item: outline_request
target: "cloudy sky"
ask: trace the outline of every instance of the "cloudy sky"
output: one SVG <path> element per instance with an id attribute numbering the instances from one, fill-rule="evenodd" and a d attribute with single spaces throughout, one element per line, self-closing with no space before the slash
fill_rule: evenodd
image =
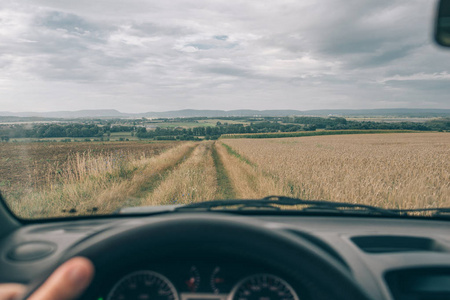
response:
<path id="1" fill-rule="evenodd" d="M 0 4 L 0 111 L 46 111 L 92 109 L 117 109 L 123 112 L 161 111 L 183 109 L 280 109 L 377 108 L 411 107 L 424 108 L 450 108 L 450 50 L 443 50 L 434 45 L 431 38 L 435 0 L 317 0 L 237 1 L 214 1 L 82 0 L 71 1 L 49 0 L 2 0 Z"/>

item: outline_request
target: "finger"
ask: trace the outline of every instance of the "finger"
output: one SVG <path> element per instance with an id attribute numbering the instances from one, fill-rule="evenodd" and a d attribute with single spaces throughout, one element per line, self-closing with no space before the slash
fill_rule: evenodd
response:
<path id="1" fill-rule="evenodd" d="M 21 297 L 25 294 L 26 290 L 26 286 L 25 285 L 17 284 L 1 284 L 0 287 L 0 300 L 10 300 L 17 299 Z"/>
<path id="2" fill-rule="evenodd" d="M 90 283 L 94 273 L 94 268 L 92 263 L 87 258 L 77 257 L 69 260 L 60 266 L 46 281 L 38 290 L 29 297 L 29 300 L 67 300 L 74 299 L 79 296 Z"/>

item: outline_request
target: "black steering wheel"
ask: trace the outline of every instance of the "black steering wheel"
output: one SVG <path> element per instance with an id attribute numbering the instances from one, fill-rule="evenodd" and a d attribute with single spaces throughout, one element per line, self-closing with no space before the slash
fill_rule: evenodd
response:
<path id="1" fill-rule="evenodd" d="M 305 240 L 287 232 L 268 228 L 262 222 L 218 213 L 187 213 L 165 216 L 133 219 L 126 223 L 94 235 L 75 245 L 62 256 L 59 264 L 75 256 L 83 256 L 89 258 L 94 264 L 97 273 L 91 285 L 79 299 L 94 299 L 99 285 L 108 275 L 111 269 L 126 264 L 138 263 L 144 259 L 161 262 L 168 261 L 174 258 L 187 258 L 194 257 L 213 258 L 227 257 L 241 261 L 246 261 L 277 270 L 289 277 L 294 288 L 307 290 L 308 298 L 317 299 L 369 300 L 368 296 L 357 284 L 346 269 L 327 253 Z M 43 277 L 36 280 L 28 295 L 42 284 L 57 265 Z"/>

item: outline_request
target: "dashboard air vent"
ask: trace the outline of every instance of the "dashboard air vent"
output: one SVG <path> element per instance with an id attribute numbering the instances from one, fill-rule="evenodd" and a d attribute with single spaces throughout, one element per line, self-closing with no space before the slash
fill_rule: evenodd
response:
<path id="1" fill-rule="evenodd" d="M 421 251 L 438 252 L 446 252 L 449 250 L 444 246 L 432 239 L 422 237 L 400 236 L 358 236 L 350 238 L 352 242 L 365 252 L 370 253 L 382 253 L 405 252 Z"/>

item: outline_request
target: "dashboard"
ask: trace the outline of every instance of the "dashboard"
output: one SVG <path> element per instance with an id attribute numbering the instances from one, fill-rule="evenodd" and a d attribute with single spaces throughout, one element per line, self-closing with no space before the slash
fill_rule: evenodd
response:
<path id="1" fill-rule="evenodd" d="M 56 266 L 69 255 L 96 255 L 96 275 L 87 299 L 105 300 L 122 299 L 189 300 L 294 300 L 327 299 L 431 300 L 450 299 L 450 223 L 446 221 L 406 218 L 331 216 L 279 216 L 249 215 L 245 216 L 215 213 L 193 214 L 185 213 L 186 219 L 199 220 L 206 216 L 206 221 L 225 218 L 228 224 L 238 224 L 263 229 L 272 236 L 285 236 L 294 241 L 300 242 L 313 253 L 328 256 L 327 262 L 340 273 L 332 274 L 303 253 L 294 251 L 289 257 L 284 246 L 270 241 L 265 244 L 259 244 L 254 232 L 230 228 L 229 241 L 218 229 L 202 225 L 191 230 L 175 224 L 165 226 L 167 219 L 176 220 L 184 218 L 177 215 L 159 215 L 155 216 L 76 220 L 23 225 L 0 239 L 0 282 L 17 282 L 33 285 L 42 274 Z M 332 284 L 335 292 L 345 294 L 347 288 L 339 291 L 339 286 L 346 284 L 339 281 L 341 275 L 352 281 L 367 297 L 338 297 L 327 290 Z M 160 233 L 160 239 L 149 239 L 148 230 Z M 86 245 L 96 250 L 89 252 L 84 251 Z M 272 263 L 277 260 L 284 260 L 281 264 Z M 114 240 L 118 236 L 122 236 L 122 240 Z"/>

